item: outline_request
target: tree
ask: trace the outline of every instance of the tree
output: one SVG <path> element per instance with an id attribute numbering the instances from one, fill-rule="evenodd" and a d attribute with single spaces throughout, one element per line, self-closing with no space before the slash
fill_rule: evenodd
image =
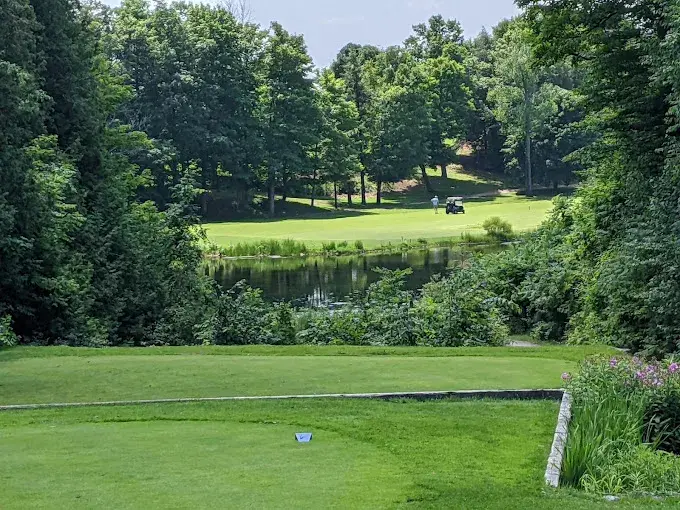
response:
<path id="1" fill-rule="evenodd" d="M 372 103 L 371 112 L 372 121 L 369 130 L 368 161 L 368 173 L 377 186 L 377 204 L 382 202 L 382 187 L 384 183 L 394 183 L 412 176 L 415 168 L 427 160 L 427 137 L 429 122 L 426 96 L 419 89 L 410 89 L 396 84 L 383 87 L 377 94 Z"/>
<path id="2" fill-rule="evenodd" d="M 348 100 L 345 83 L 336 77 L 331 70 L 327 70 L 322 73 L 319 82 L 319 86 L 316 97 L 322 120 L 320 138 L 317 149 L 317 163 L 322 180 L 334 183 L 334 204 L 338 208 L 338 183 L 349 183 L 359 170 L 360 166 L 357 147 L 353 135 L 358 125 L 358 113 L 355 104 Z M 314 205 L 315 191 L 317 179 L 317 170 L 315 165 L 312 195 L 312 206 Z"/>
<path id="3" fill-rule="evenodd" d="M 467 123 L 472 105 L 467 73 L 464 65 L 465 51 L 463 44 L 462 28 L 456 20 L 445 20 L 440 16 L 434 16 L 425 24 L 413 26 L 415 34 L 405 41 L 405 48 L 417 61 L 423 64 L 427 76 L 426 89 L 430 113 L 431 125 L 428 141 L 430 152 L 429 163 L 441 167 L 442 177 L 447 178 L 447 167 L 454 159 L 456 142 L 460 142 L 467 132 Z M 422 173 L 427 188 L 431 191 L 426 172 Z"/>
<path id="4" fill-rule="evenodd" d="M 151 145 L 145 135 L 121 125 L 114 115 L 120 102 L 129 99 L 130 93 L 101 50 L 108 26 L 103 11 L 95 6 L 81 9 L 70 0 L 13 1 L 0 4 L 0 16 L 7 22 L 0 37 L 0 110 L 0 256 L 0 316 L 11 316 L 13 330 L 26 342 L 49 344 L 104 345 L 195 342 L 194 330 L 176 328 L 178 312 L 195 324 L 207 320 L 211 291 L 197 271 L 201 258 L 195 226 L 171 213 L 160 213 L 151 203 L 139 203 L 136 191 L 147 180 L 125 155 L 130 149 Z"/>
<path id="5" fill-rule="evenodd" d="M 492 84 L 494 68 L 492 61 L 492 53 L 497 35 L 500 31 L 496 28 L 491 35 L 485 29 L 476 37 L 467 42 L 468 54 L 465 64 L 470 80 L 473 107 L 469 112 L 466 138 L 473 148 L 477 167 L 489 171 L 500 173 L 505 171 L 502 151 L 505 140 L 500 128 L 500 124 L 494 115 L 493 106 L 488 99 L 489 90 Z"/>
<path id="6" fill-rule="evenodd" d="M 367 125 L 370 121 L 368 111 L 370 98 L 364 78 L 365 67 L 381 53 L 379 49 L 373 46 L 362 46 L 350 43 L 341 50 L 331 68 L 336 76 L 344 80 L 348 91 L 348 97 L 355 104 L 358 114 L 358 126 L 354 134 L 354 139 L 360 150 L 359 154 L 361 166 L 360 175 L 361 197 L 362 204 L 366 205 L 366 183 Z"/>
<path id="7" fill-rule="evenodd" d="M 147 132 L 153 139 L 162 140 L 167 158 L 154 158 L 141 153 L 134 161 L 150 165 L 158 187 L 156 198 L 162 207 L 170 198 L 171 187 L 178 178 L 177 165 L 187 166 L 191 161 L 201 162 L 201 187 L 207 191 L 202 197 L 202 214 L 208 214 L 208 203 L 228 199 L 237 207 L 249 202 L 249 190 L 254 187 L 254 170 L 259 164 L 259 127 L 255 117 L 257 57 L 262 43 L 262 35 L 255 26 L 239 24 L 232 14 L 224 8 L 185 5 L 161 6 L 153 12 L 145 0 L 126 0 L 116 13 L 109 52 L 113 61 L 120 62 L 121 74 L 134 91 L 132 99 L 119 110 L 121 120 Z"/>
<path id="8" fill-rule="evenodd" d="M 539 69 L 537 69 L 531 44 L 531 31 L 521 20 L 517 20 L 497 42 L 493 52 L 493 59 L 496 73 L 492 88 L 489 92 L 489 98 L 495 106 L 494 112 L 497 119 L 501 122 L 504 132 L 512 144 L 514 140 L 521 140 L 524 144 L 524 163 L 527 192 L 529 196 L 533 195 L 532 156 L 532 139 L 537 124 L 547 117 L 556 113 L 558 97 L 563 90 L 557 86 L 543 81 Z"/>
<path id="9" fill-rule="evenodd" d="M 308 153 L 317 140 L 318 112 L 314 103 L 313 81 L 309 78 L 312 63 L 302 37 L 291 35 L 278 24 L 273 22 L 271 29 L 272 32 L 266 43 L 263 56 L 261 84 L 258 90 L 258 117 L 264 133 L 264 151 L 265 180 L 267 184 L 270 216 L 275 216 L 275 192 L 277 184 L 285 189 L 288 180 L 298 173 L 302 173 L 311 163 Z"/>

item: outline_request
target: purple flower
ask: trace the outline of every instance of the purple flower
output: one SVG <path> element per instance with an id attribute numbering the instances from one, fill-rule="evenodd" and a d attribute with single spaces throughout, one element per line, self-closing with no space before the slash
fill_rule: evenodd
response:
<path id="1" fill-rule="evenodd" d="M 571 374 L 565 372 L 565 373 L 562 374 L 562 380 L 565 381 L 570 381 L 572 378 Z"/>
<path id="2" fill-rule="evenodd" d="M 635 356 L 633 359 L 633 363 L 638 366 L 640 366 L 642 365 L 642 361 L 639 357 Z"/>
<path id="3" fill-rule="evenodd" d="M 609 363 L 610 367 L 614 368 L 617 367 L 618 363 L 618 360 L 616 358 L 612 358 Z"/>
<path id="4" fill-rule="evenodd" d="M 640 380 L 644 380 L 646 378 L 646 374 L 644 372 L 640 371 L 639 370 L 636 374 L 636 378 Z"/>
<path id="5" fill-rule="evenodd" d="M 673 374 L 679 371 L 680 369 L 680 365 L 678 365 L 678 363 L 673 362 L 668 368 L 669 372 Z"/>

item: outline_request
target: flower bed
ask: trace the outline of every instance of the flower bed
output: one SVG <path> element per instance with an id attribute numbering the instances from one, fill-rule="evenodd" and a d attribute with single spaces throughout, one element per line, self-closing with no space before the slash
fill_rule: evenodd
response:
<path id="1" fill-rule="evenodd" d="M 596 357 L 586 360 L 577 375 L 563 374 L 564 384 L 573 397 L 572 418 L 562 471 L 562 484 L 583 489 L 589 492 L 615 495 L 633 494 L 680 495 L 680 446 L 680 365 L 673 360 L 646 362 L 640 358 L 623 356 L 619 358 Z"/>

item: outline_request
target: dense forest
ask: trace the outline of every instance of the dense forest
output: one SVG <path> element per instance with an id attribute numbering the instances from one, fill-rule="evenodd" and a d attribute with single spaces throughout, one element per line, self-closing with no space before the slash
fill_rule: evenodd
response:
<path id="1" fill-rule="evenodd" d="M 385 48 L 347 44 L 328 69 L 315 69 L 302 36 L 288 33 L 280 24 L 258 27 L 237 9 L 178 2 L 124 0 L 120 8 L 73 0 L 1 0 L 0 15 L 0 343 L 105 345 L 330 341 L 349 324 L 364 324 L 348 342 L 457 344 L 498 343 L 502 324 L 554 341 L 601 341 L 655 353 L 680 350 L 680 268 L 677 122 L 679 66 L 675 60 L 680 40 L 680 4 L 676 1 L 519 0 L 524 14 L 466 41 L 460 23 L 437 16 L 413 28 L 413 34 L 400 46 Z M 418 175 L 429 190 L 427 168 L 437 166 L 444 175 L 463 145 L 471 147 L 478 166 L 522 183 L 530 195 L 533 187 L 583 182 L 575 198 L 558 199 L 550 220 L 517 248 L 485 258 L 426 288 L 420 297 L 399 291 L 399 275 L 389 275 L 345 313 L 315 315 L 297 326 L 287 305 L 266 306 L 251 289 L 224 290 L 200 275 L 200 219 L 276 213 L 276 198 L 333 196 L 365 202 L 370 191 L 380 203 L 382 192 L 393 183 Z"/>

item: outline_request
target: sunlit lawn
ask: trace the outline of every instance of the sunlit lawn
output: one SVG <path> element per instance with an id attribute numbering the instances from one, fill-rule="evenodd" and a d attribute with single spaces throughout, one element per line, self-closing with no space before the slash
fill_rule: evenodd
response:
<path id="1" fill-rule="evenodd" d="M 0 412 L 1 509 L 209 509 L 213 508 L 274 509 L 377 509 L 406 508 L 517 509 L 604 509 L 603 500 L 567 491 L 545 490 L 543 477 L 557 416 L 557 401 L 362 401 L 315 399 L 300 401 L 250 401 L 52 409 Z M 223 347 L 81 349 L 24 347 L 0 350 L 0 403 L 120 400 L 144 398 L 382 391 L 558 387 L 561 372 L 571 369 L 588 354 L 613 352 L 602 346 L 547 346 L 532 348 L 477 348 L 287 347 L 247 346 Z M 675 502 L 631 500 L 616 504 L 622 508 L 674 507 Z M 313 432 L 313 441 L 305 446 L 294 441 L 295 432 Z"/>
<path id="2" fill-rule="evenodd" d="M 292 239 L 306 243 L 311 247 L 326 241 L 362 241 L 367 248 L 390 242 L 399 244 L 402 240 L 413 241 L 424 239 L 433 240 L 458 237 L 465 233 L 483 233 L 482 224 L 488 217 L 498 216 L 510 222 L 516 231 L 525 231 L 534 229 L 541 223 L 552 206 L 550 198 L 530 198 L 514 196 L 503 196 L 466 202 L 466 215 L 446 215 L 442 209 L 437 216 L 429 207 L 413 208 L 392 207 L 360 209 L 334 212 L 329 210 L 302 218 L 215 223 L 205 225 L 210 241 L 222 246 L 268 239 Z"/>
<path id="3" fill-rule="evenodd" d="M 112 349 L 29 348 L 0 351 L 0 404 L 97 401 L 170 398 L 344 393 L 487 389 L 559 388 L 561 373 L 575 368 L 577 361 L 594 352 L 610 352 L 605 348 L 548 346 L 534 349 L 487 348 L 447 349 L 332 347 L 252 347 Z"/>
<path id="4" fill-rule="evenodd" d="M 214 509 L 388 509 L 392 508 L 542 510 L 610 508 L 601 500 L 563 491 L 545 491 L 542 479 L 554 430 L 558 406 L 556 402 L 479 401 L 395 402 L 317 400 L 300 402 L 245 402 L 157 405 L 0 413 L 0 479 L 2 483 L 1 507 L 5 510 L 48 509 Z M 675 507 L 651 501 L 617 503 L 616 508 Z M 313 432 L 312 443 L 300 445 L 294 441 L 294 432 Z"/>

